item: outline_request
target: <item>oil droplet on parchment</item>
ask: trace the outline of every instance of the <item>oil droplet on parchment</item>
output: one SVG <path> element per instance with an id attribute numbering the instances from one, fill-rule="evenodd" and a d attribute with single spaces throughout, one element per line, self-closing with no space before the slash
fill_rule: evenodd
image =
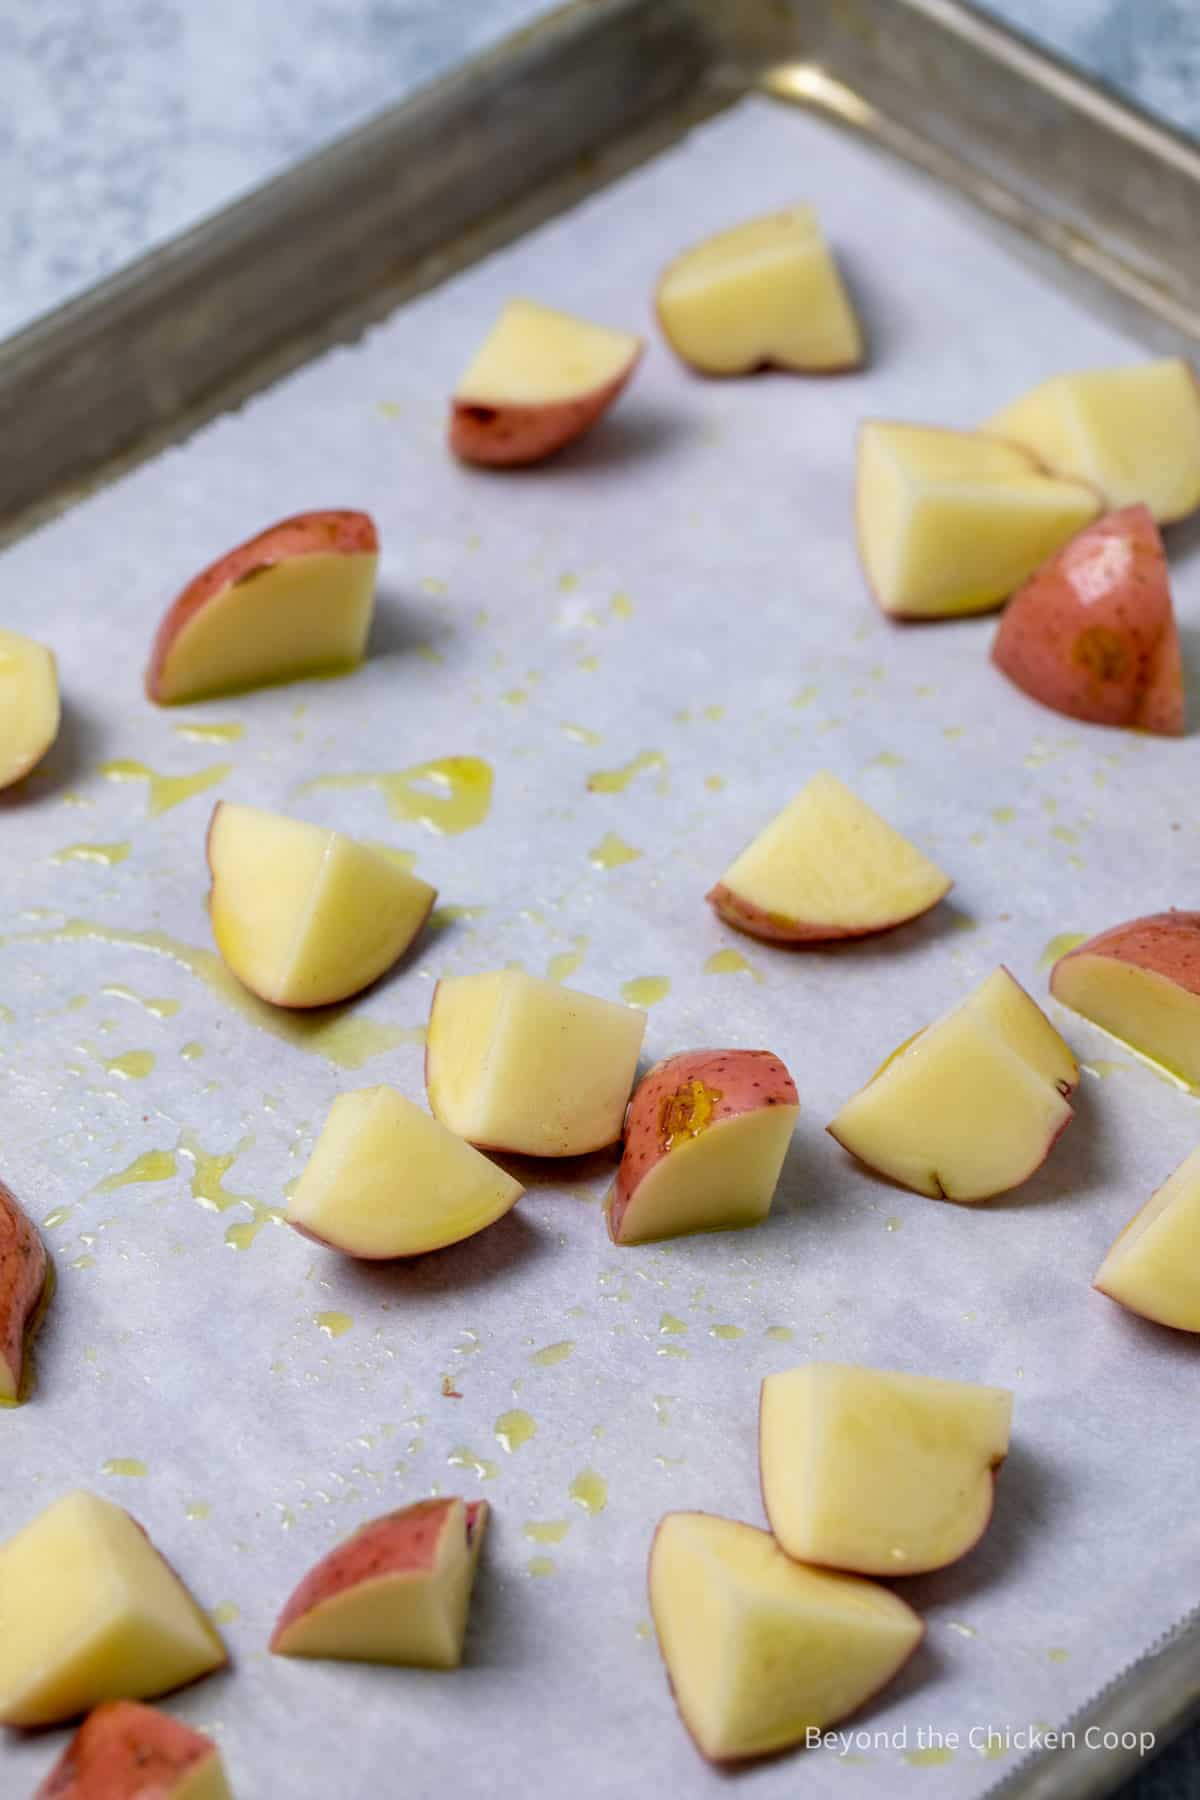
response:
<path id="1" fill-rule="evenodd" d="M 494 1434 L 506 1453 L 513 1454 L 534 1437 L 537 1428 L 535 1420 L 529 1413 L 515 1408 L 502 1414 L 495 1421 Z"/>
<path id="2" fill-rule="evenodd" d="M 757 983 L 763 980 L 761 973 L 736 949 L 727 948 L 715 952 L 705 961 L 703 973 L 708 974 L 749 973 Z"/>
<path id="3" fill-rule="evenodd" d="M 371 787 L 381 793 L 392 818 L 419 823 L 440 834 L 457 835 L 481 825 L 488 815 L 492 799 L 493 773 L 490 764 L 475 756 L 449 756 L 414 765 L 401 771 L 319 777 L 304 784 L 302 791 Z"/>
<path id="4" fill-rule="evenodd" d="M 210 723 L 192 722 L 173 726 L 175 733 L 186 740 L 197 742 L 211 742 L 222 743 L 240 741 L 244 735 L 244 726 L 239 722 L 221 723 Z"/>
<path id="5" fill-rule="evenodd" d="M 143 1079 L 151 1073 L 155 1065 L 156 1059 L 154 1053 L 147 1050 L 132 1050 L 105 1061 L 103 1065 L 107 1071 L 124 1079 Z"/>
<path id="6" fill-rule="evenodd" d="M 546 1367 L 557 1365 L 570 1357 L 575 1347 L 573 1340 L 563 1340 L 543 1347 L 531 1355 L 530 1360 L 535 1366 Z"/>
<path id="7" fill-rule="evenodd" d="M 350 1007 L 320 1008 L 320 1015 L 290 1014 L 257 999 L 238 982 L 215 952 L 178 940 L 159 930 L 132 931 L 74 918 L 58 928 L 0 936 L 0 945 L 93 941 L 144 952 L 170 960 L 200 979 L 223 1003 L 266 1032 L 342 1068 L 357 1069 L 369 1059 L 409 1041 L 413 1028 L 391 1026 L 356 1015 Z"/>
<path id="8" fill-rule="evenodd" d="M 552 1559 L 546 1556 L 534 1556 L 527 1562 L 527 1574 L 533 1578 L 545 1578 L 556 1574 L 556 1565 Z"/>
<path id="9" fill-rule="evenodd" d="M 206 1209 L 221 1214 L 235 1207 L 244 1207 L 250 1214 L 249 1220 L 229 1226 L 225 1234 L 225 1242 L 231 1248 L 241 1251 L 250 1248 L 262 1227 L 268 1223 L 281 1224 L 284 1216 L 281 1210 L 265 1206 L 253 1196 L 232 1193 L 224 1187 L 224 1177 L 247 1143 L 245 1139 L 225 1154 L 205 1151 L 189 1132 L 180 1137 L 178 1151 L 192 1163 L 191 1197 Z"/>
<path id="10" fill-rule="evenodd" d="M 111 866 L 121 863 L 129 856 L 131 847 L 129 842 L 107 843 L 78 843 L 67 846 L 52 855 L 49 861 L 59 864 L 75 861 Z"/>
<path id="11" fill-rule="evenodd" d="M 324 1311 L 313 1314 L 313 1322 L 323 1334 L 332 1340 L 338 1339 L 351 1330 L 353 1323 L 351 1315 L 338 1311 Z"/>
<path id="12" fill-rule="evenodd" d="M 709 1335 L 715 1338 L 726 1341 L 734 1341 L 744 1336 L 744 1329 L 734 1324 L 715 1324 L 709 1327 Z"/>
<path id="13" fill-rule="evenodd" d="M 668 1312 L 664 1312 L 660 1318 L 658 1329 L 661 1334 L 685 1334 L 688 1330 L 687 1322 Z"/>
<path id="14" fill-rule="evenodd" d="M 928 1746 L 903 1752 L 901 1759 L 911 1767 L 931 1767 L 942 1766 L 952 1761 L 955 1753 L 949 1746 Z"/>
<path id="15" fill-rule="evenodd" d="M 965 1638 L 972 1639 L 978 1637 L 977 1629 L 964 1622 L 956 1620 L 950 1620 L 946 1622 L 948 1629 Z"/>
<path id="16" fill-rule="evenodd" d="M 632 846 L 612 831 L 606 833 L 599 843 L 589 853 L 589 862 L 597 868 L 610 869 L 624 865 L 640 858 L 643 854 L 638 848 Z"/>
<path id="17" fill-rule="evenodd" d="M 885 1230 L 890 1233 L 896 1233 L 903 1229 L 904 1220 L 898 1216 L 891 1216 L 885 1220 Z"/>
<path id="18" fill-rule="evenodd" d="M 602 736 L 599 732 L 577 724 L 563 723 L 560 727 L 563 734 L 571 740 L 578 743 L 594 747 L 599 745 L 602 741 Z"/>
<path id="19" fill-rule="evenodd" d="M 233 765 L 229 763 L 214 764 L 189 776 L 171 776 L 160 774 L 143 763 L 129 759 L 116 759 L 100 765 L 99 772 L 106 779 L 119 782 L 144 780 L 149 784 L 148 816 L 155 817 L 222 782 L 232 771 Z"/>
<path id="20" fill-rule="evenodd" d="M 191 1521 L 199 1521 L 209 1518 L 211 1511 L 211 1506 L 209 1502 L 202 1500 L 194 1500 L 187 1503 L 185 1507 L 185 1517 Z"/>
<path id="21" fill-rule="evenodd" d="M 571 1500 L 589 1514 L 596 1515 L 607 1506 L 608 1488 L 606 1480 L 593 1468 L 586 1468 L 578 1473 L 572 1481 L 568 1490 Z"/>
<path id="22" fill-rule="evenodd" d="M 240 1618 L 240 1607 L 232 1601 L 226 1601 L 219 1604 L 212 1609 L 209 1615 L 212 1622 L 219 1627 L 235 1623 Z"/>
<path id="23" fill-rule="evenodd" d="M 1097 1058 L 1080 1064 L 1081 1068 L 1096 1079 L 1104 1080 L 1125 1070 L 1131 1069 L 1132 1065 L 1118 1060 Z"/>
<path id="24" fill-rule="evenodd" d="M 494 1479 L 498 1473 L 498 1465 L 492 1460 L 482 1457 L 466 1446 L 458 1446 L 447 1455 L 447 1462 L 450 1466 L 471 1470 L 481 1481 Z"/>
<path id="25" fill-rule="evenodd" d="M 546 1521 L 527 1521 L 523 1527 L 523 1535 L 529 1540 L 540 1544 L 559 1543 L 564 1539 L 570 1528 L 571 1521 L 567 1519 L 555 1519 Z"/>
<path id="26" fill-rule="evenodd" d="M 784 1325 L 773 1325 L 766 1328 L 765 1333 L 766 1337 L 775 1341 L 790 1342 L 795 1338 L 793 1329 Z"/>
<path id="27" fill-rule="evenodd" d="M 103 986 L 101 991 L 104 996 L 122 999 L 139 1006 L 156 1018 L 165 1019 L 173 1016 L 180 1011 L 183 1002 L 169 998 L 148 998 L 140 995 L 122 984 L 111 983 Z"/>
<path id="28" fill-rule="evenodd" d="M 180 1049 L 180 1058 L 186 1061 L 194 1061 L 199 1059 L 205 1054 L 204 1045 L 195 1040 L 191 1040 Z"/>
<path id="29" fill-rule="evenodd" d="M 620 989 L 621 997 L 628 1005 L 646 1008 L 652 1006 L 668 996 L 671 986 L 669 978 L 662 976 L 643 976 L 626 981 Z"/>
<path id="30" fill-rule="evenodd" d="M 1067 1662 L 1070 1656 L 1070 1652 L 1066 1648 L 1058 1647 L 1052 1647 L 1047 1650 L 1047 1656 L 1050 1661 L 1059 1664 Z"/>
<path id="31" fill-rule="evenodd" d="M 1002 806 L 992 809 L 991 818 L 998 825 L 1007 825 L 1015 819 L 1015 809 L 1011 806 Z"/>
<path id="32" fill-rule="evenodd" d="M 634 604 L 628 593 L 623 590 L 619 590 L 612 595 L 610 602 L 610 611 L 613 616 L 625 619 L 633 618 L 634 612 Z"/>
<path id="33" fill-rule="evenodd" d="M 125 1168 L 110 1175 L 100 1183 L 95 1191 L 102 1193 L 110 1193 L 128 1185 L 158 1182 L 172 1178 L 176 1174 L 177 1164 L 173 1151 L 152 1150 L 137 1158 Z"/>
<path id="34" fill-rule="evenodd" d="M 108 1458 L 101 1465 L 101 1473 L 115 1477 L 142 1478 L 148 1475 L 148 1466 L 144 1461 L 134 1458 Z"/>
<path id="35" fill-rule="evenodd" d="M 628 763 L 612 769 L 595 771 L 588 777 L 587 786 L 589 791 L 607 793 L 623 792 L 639 773 L 653 770 L 662 773 L 666 768 L 666 757 L 659 751 L 644 751 L 632 758 Z M 660 781 L 658 790 L 662 792 L 666 782 Z"/>
<path id="36" fill-rule="evenodd" d="M 548 980 L 559 982 L 567 980 L 580 966 L 588 949 L 589 939 L 585 936 L 577 936 L 572 939 L 573 946 L 571 950 L 557 953 L 548 960 L 546 972 Z"/>
<path id="37" fill-rule="evenodd" d="M 1086 941 L 1087 933 L 1077 932 L 1066 932 L 1057 935 L 1048 941 L 1039 958 L 1039 968 L 1044 968 L 1052 964 Z"/>

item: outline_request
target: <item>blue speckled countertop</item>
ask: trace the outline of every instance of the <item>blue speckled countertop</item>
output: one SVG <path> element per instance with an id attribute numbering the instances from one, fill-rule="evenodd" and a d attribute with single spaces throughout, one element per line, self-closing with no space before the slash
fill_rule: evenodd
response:
<path id="1" fill-rule="evenodd" d="M 0 336 L 10 333 L 105 275 L 546 10 L 542 0 L 203 0 L 0 0 Z M 1184 130 L 1200 135 L 1200 0 L 991 0 L 990 10 Z M 1122 1800 L 1181 1800 L 1200 1792 L 1200 1730 L 1174 1747 L 1123 1793 Z"/>
<path id="2" fill-rule="evenodd" d="M 5 335 L 451 67 L 548 9 L 544 0 L 221 0 L 0 0 L 0 335 Z M 991 9 L 1175 123 L 1200 135 L 1200 7 L 1195 0 L 992 0 Z"/>

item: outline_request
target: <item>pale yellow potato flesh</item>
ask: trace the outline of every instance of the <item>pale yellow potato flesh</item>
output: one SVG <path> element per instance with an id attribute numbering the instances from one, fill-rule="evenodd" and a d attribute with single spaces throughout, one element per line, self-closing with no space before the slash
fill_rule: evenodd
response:
<path id="1" fill-rule="evenodd" d="M 1153 1321 L 1182 1330 L 1200 1333 L 1200 1149 L 1192 1153 L 1118 1235 L 1094 1278 L 1094 1286 L 1131 1311 Z"/>
<path id="2" fill-rule="evenodd" d="M 435 990 L 427 1031 L 426 1086 L 432 1113 L 459 1136 L 481 1146 L 538 1156 L 571 1156 L 602 1148 L 618 1140 L 646 1026 L 645 1012 L 515 970 L 442 979 Z"/>
<path id="3" fill-rule="evenodd" d="M 780 1104 L 725 1119 L 661 1157 L 640 1180 L 623 1216 L 620 1241 L 626 1245 L 656 1241 L 679 1235 L 750 1227 L 767 1218 L 800 1108 Z"/>
<path id="4" fill-rule="evenodd" d="M 351 1255 L 374 1260 L 416 1255 L 471 1237 L 507 1212 L 522 1194 L 522 1185 L 390 1086 L 380 1086 L 337 1096 L 311 1156 L 287 1204 L 286 1220 L 299 1230 Z"/>
<path id="5" fill-rule="evenodd" d="M 704 1754 L 717 1761 L 767 1754 L 803 1741 L 806 1731 L 834 1725 L 886 1684 L 922 1639 L 921 1620 L 901 1599 L 884 1588 L 854 1576 L 809 1568 L 786 1557 L 768 1532 L 704 1513 L 671 1513 L 661 1521 L 652 1547 L 649 1582 L 651 1609 L 661 1649 L 682 1718 Z"/>
<path id="6" fill-rule="evenodd" d="M 799 1560 L 879 1576 L 912 1574 L 944 1567 L 973 1547 L 991 1517 L 996 1468 L 1008 1450 L 1013 1396 L 1004 1389 L 843 1364 L 814 1363 L 768 1376 L 762 1384 L 759 1443 L 763 1498 L 770 1526 L 783 1550 Z"/>
<path id="7" fill-rule="evenodd" d="M 683 359 L 701 371 L 714 374 L 740 374 L 764 365 L 814 372 L 853 368 L 862 361 L 863 343 L 858 322 L 813 208 L 799 207 L 748 221 L 719 233 L 683 252 L 664 272 L 655 300 L 666 339 Z"/>
<path id="8" fill-rule="evenodd" d="M 1002 966 L 992 972 L 967 998 L 963 1005 L 990 1020 L 1005 1040 L 1031 1067 L 1065 1094 L 1077 1087 L 1080 1078 L 1078 1064 L 1070 1048 L 1042 1011 L 1006 968 Z"/>
<path id="9" fill-rule="evenodd" d="M 343 834 L 257 808 L 224 802 L 215 809 L 207 845 L 212 884 L 210 911 L 213 933 L 224 961 L 244 985 L 276 1006 L 303 1007 L 332 1003 L 361 990 L 389 968 L 414 940 L 428 916 L 437 891 L 384 854 Z"/>
<path id="10" fill-rule="evenodd" d="M 1084 951 L 1060 959 L 1052 973 L 1052 990 L 1056 998 L 1188 1086 L 1200 1088 L 1200 996 L 1158 972 L 1113 957 Z"/>
<path id="11" fill-rule="evenodd" d="M 215 1755 L 193 1771 L 184 1775 L 183 1779 L 171 1790 L 170 1800 L 234 1800 L 234 1795 L 228 1783 L 219 1755 Z"/>
<path id="12" fill-rule="evenodd" d="M 748 931 L 781 938 L 815 938 L 865 934 L 892 926 L 925 912 L 946 894 L 951 884 L 949 877 L 834 775 L 819 771 L 729 866 L 712 898 L 721 913 Z M 737 918 L 716 897 L 725 888 L 737 902 Z"/>
<path id="13" fill-rule="evenodd" d="M 859 436 L 856 507 L 859 548 L 868 582 L 881 608 L 897 616 L 913 618 L 952 616 L 987 610 L 1004 601 L 1044 560 L 1100 513 L 1100 497 L 1088 486 L 1042 473 L 1031 456 L 1012 446 L 976 434 L 873 421 L 863 426 Z"/>
<path id="14" fill-rule="evenodd" d="M 575 400 L 607 387 L 622 377 L 640 353 L 641 340 L 633 334 L 600 326 L 525 299 L 508 301 L 499 319 L 463 373 L 455 388 L 455 399 L 484 406 L 536 406 Z"/>
<path id="15" fill-rule="evenodd" d="M 118 1506 L 81 1489 L 55 1502 L 0 1548 L 0 1723 L 29 1727 L 62 1722 L 112 1698 L 147 1699 L 180 1686 L 223 1665 L 227 1657 L 220 1638 L 184 1586 L 130 1516 Z"/>
<path id="16" fill-rule="evenodd" d="M 12 631 L 0 630 L 0 790 L 20 780 L 40 761 L 57 737 L 60 721 L 60 702 L 56 663 L 53 653 L 41 643 Z"/>
<path id="17" fill-rule="evenodd" d="M 1039 1167 L 1074 1114 L 1058 1085 L 1022 1053 L 1022 1035 L 1010 1040 L 985 1006 L 972 997 L 920 1032 L 890 1056 L 867 1085 L 848 1101 L 827 1128 L 848 1150 L 873 1169 L 926 1196 L 968 1203 L 992 1197 L 1020 1184 Z"/>
<path id="18" fill-rule="evenodd" d="M 378 556 L 374 552 L 315 553 L 281 559 L 214 595 L 192 613 L 170 643 L 157 674 L 154 697 L 160 704 L 173 704 L 291 680 L 307 674 L 340 672 L 362 662 L 373 609 Z"/>
<path id="19" fill-rule="evenodd" d="M 1112 510 L 1144 502 L 1161 524 L 1181 519 L 1200 506 L 1200 395 L 1192 369 L 1184 359 L 1171 358 L 1124 367 L 1105 368 L 1058 376 L 1045 381 L 990 418 L 981 429 L 1029 449 L 1049 470 L 1093 484 Z"/>

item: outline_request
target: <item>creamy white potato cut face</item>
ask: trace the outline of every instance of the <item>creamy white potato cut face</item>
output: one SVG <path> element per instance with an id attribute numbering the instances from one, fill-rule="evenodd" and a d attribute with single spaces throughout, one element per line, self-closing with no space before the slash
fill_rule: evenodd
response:
<path id="1" fill-rule="evenodd" d="M 110 1698 L 144 1699 L 165 1693 L 223 1665 L 227 1659 L 220 1638 L 184 1586 L 129 1514 L 101 1497 L 80 1489 L 53 1503 L 0 1548 L 0 1723 L 38 1727 L 65 1721 Z"/>

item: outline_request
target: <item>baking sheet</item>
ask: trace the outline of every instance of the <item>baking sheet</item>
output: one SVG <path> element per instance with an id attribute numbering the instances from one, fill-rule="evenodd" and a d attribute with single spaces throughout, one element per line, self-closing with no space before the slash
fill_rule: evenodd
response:
<path id="1" fill-rule="evenodd" d="M 989 668 L 990 622 L 891 628 L 864 596 L 849 525 L 853 428 L 868 414 L 968 424 L 1048 372 L 1137 356 L 1139 347 L 1083 314 L 924 181 L 810 117 L 748 101 L 630 177 L 17 544 L 0 561 L 2 620 L 54 643 L 70 710 L 46 771 L 3 801 L 0 1170 L 44 1226 L 60 1275 L 31 1405 L 5 1415 L 0 1530 L 5 1536 L 66 1487 L 86 1483 L 130 1506 L 206 1605 L 220 1609 L 235 1668 L 171 1700 L 171 1710 L 219 1737 L 239 1800 L 346 1794 L 720 1794 L 675 1717 L 647 1619 L 643 1569 L 655 1520 L 670 1507 L 699 1507 L 759 1522 L 754 1422 L 760 1377 L 816 1355 L 1014 1386 L 1015 1438 L 986 1540 L 958 1566 L 903 1587 L 928 1620 L 927 1645 L 860 1724 L 877 1743 L 760 1766 L 740 1779 L 753 1795 L 979 1793 L 1016 1761 L 1021 1732 L 1061 1721 L 1200 1596 L 1200 1527 L 1192 1507 L 1196 1345 L 1128 1317 L 1087 1285 L 1115 1231 L 1200 1137 L 1196 1104 L 1074 1018 L 1066 1035 L 1088 1063 L 1074 1125 L 1035 1180 L 987 1207 L 935 1204 L 869 1179 L 821 1129 L 890 1049 L 1003 960 L 1043 998 L 1048 943 L 1188 899 L 1198 857 L 1193 741 L 1158 741 L 1077 725 L 1034 707 Z M 612 997 L 646 976 L 671 983 L 649 1014 L 647 1058 L 700 1042 L 772 1047 L 794 1070 L 804 1110 L 771 1220 L 757 1231 L 617 1252 L 598 1209 L 611 1166 L 535 1173 L 519 1210 L 472 1243 L 405 1267 L 358 1268 L 270 1222 L 336 1092 L 383 1079 L 421 1097 L 420 1028 L 435 977 L 513 961 Z M 277 1037 L 211 985 L 202 834 L 218 796 L 278 807 L 409 849 L 457 915 L 332 1031 Z M 357 675 L 171 712 L 142 701 L 140 673 L 161 608 L 195 568 L 273 517 L 339 503 L 372 510 L 385 542 L 372 659 Z M 870 371 L 832 380 L 700 381 L 679 368 L 647 324 L 652 281 L 667 255 L 713 227 L 800 197 L 818 205 L 854 284 L 873 342 Z M 286 1662 L 264 1650 L 275 1613 L 309 1564 L 362 1520 L 433 1490 L 485 1495 L 495 1508 L 463 1671 L 453 1676 Z M 817 767 L 837 771 L 957 877 L 952 902 L 892 936 L 824 953 L 772 952 L 722 928 L 701 896 L 735 851 Z M 508 477 L 459 469 L 441 449 L 446 391 L 503 299 L 519 292 L 650 333 L 650 350 L 627 398 L 593 437 L 542 471 Z M 393 817 L 379 785 L 308 786 L 321 778 L 402 770 L 445 756 L 476 756 L 495 771 L 487 818 L 457 835 Z M 102 772 L 115 760 L 182 777 L 223 768 L 207 789 L 151 817 L 149 783 Z M 1187 528 L 1173 535 L 1175 593 L 1192 668 L 1200 594 Z M 6 1739 L 4 1792 L 32 1789 L 63 1740 Z M 519 1410 L 535 1435 L 506 1451 L 496 1421 Z M 967 1741 L 972 1729 L 1010 1741 L 994 1760 Z M 196 724 L 243 727 L 241 737 L 188 738 Z M 644 757 L 625 785 L 586 785 Z M 722 950 L 749 966 L 706 973 Z"/>

